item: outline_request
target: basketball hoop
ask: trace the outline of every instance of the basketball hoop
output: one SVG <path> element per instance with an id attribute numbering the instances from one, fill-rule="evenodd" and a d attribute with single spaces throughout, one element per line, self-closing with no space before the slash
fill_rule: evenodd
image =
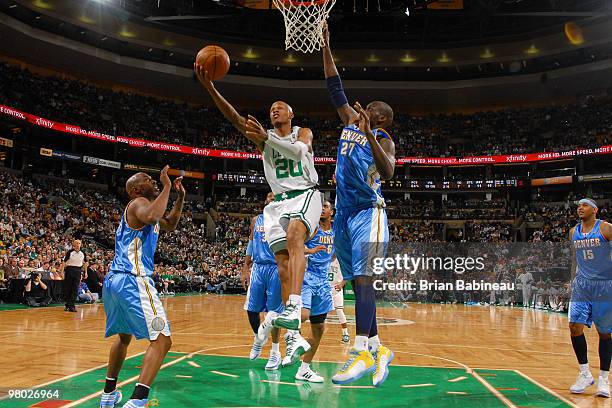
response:
<path id="1" fill-rule="evenodd" d="M 311 53 L 319 50 L 324 46 L 323 29 L 323 25 L 335 3 L 336 0 L 322 0 L 308 1 L 286 0 L 273 0 L 274 5 L 280 10 L 283 15 L 286 30 L 285 45 L 287 50 L 292 49 L 306 53 Z"/>

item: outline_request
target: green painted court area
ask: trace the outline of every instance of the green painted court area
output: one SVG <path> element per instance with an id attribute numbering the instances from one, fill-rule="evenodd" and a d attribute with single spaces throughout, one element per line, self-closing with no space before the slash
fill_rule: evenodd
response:
<path id="1" fill-rule="evenodd" d="M 388 380 L 379 388 L 372 388 L 370 378 L 364 378 L 348 386 L 334 386 L 329 380 L 340 364 L 332 363 L 315 363 L 315 367 L 328 381 L 323 384 L 300 383 L 293 380 L 298 365 L 275 372 L 266 372 L 263 368 L 266 360 L 251 361 L 247 358 L 210 355 L 195 355 L 190 357 L 182 353 L 170 353 L 165 362 L 170 364 L 160 371 L 151 393 L 152 406 L 167 407 L 237 407 L 241 406 L 260 407 L 291 407 L 322 406 L 327 407 L 364 406 L 391 407 L 421 406 L 425 407 L 504 407 L 504 403 L 472 375 L 459 368 L 438 368 L 403 366 L 392 366 Z M 511 370 L 475 370 L 480 376 L 513 404 L 520 407 L 564 407 L 569 406 L 539 386 Z M 106 369 L 100 368 L 41 388 L 49 390 L 59 390 L 61 402 L 34 400 L 0 400 L 0 407 L 58 407 L 94 394 L 102 389 Z M 124 381 L 138 375 L 142 355 L 127 360 L 119 380 Z M 98 396 L 93 397 L 77 405 L 81 407 L 98 407 Z M 134 381 L 122 387 L 127 397 L 131 394 Z"/>

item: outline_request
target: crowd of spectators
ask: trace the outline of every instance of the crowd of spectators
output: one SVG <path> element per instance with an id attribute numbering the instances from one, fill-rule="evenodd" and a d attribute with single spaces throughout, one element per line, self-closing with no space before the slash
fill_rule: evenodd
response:
<path id="1" fill-rule="evenodd" d="M 102 282 L 110 267 L 114 253 L 114 234 L 121 216 L 122 208 L 121 200 L 106 192 L 83 189 L 64 183 L 37 180 L 0 172 L 0 287 L 7 289 L 10 279 L 27 279 L 30 283 L 37 273 L 43 280 L 63 280 L 61 264 L 73 238 L 78 237 L 83 240 L 83 250 L 87 253 L 89 264 L 88 274 L 79 291 L 79 299 L 95 302 L 102 294 Z M 159 272 L 180 291 L 188 290 L 219 291 L 219 284 L 226 290 L 240 287 L 240 268 L 244 246 L 248 236 L 249 219 L 243 218 L 231 218 L 222 214 L 217 222 L 216 236 L 208 240 L 205 225 L 194 222 L 190 208 L 195 206 L 187 204 L 179 227 L 174 232 L 163 232 L 158 247 Z M 183 283 L 194 281 L 202 285 L 192 286 Z"/>
<path id="2" fill-rule="evenodd" d="M 9 64 L 0 64 L 0 103 L 47 118 L 111 134 L 230 150 L 253 151 L 254 147 L 225 120 L 217 109 L 111 89 L 84 82 L 57 76 L 42 76 Z M 397 156 L 443 157 L 491 154 L 513 154 L 540 151 L 559 151 L 582 147 L 586 148 L 612 143 L 612 116 L 608 114 L 612 106 L 612 98 L 586 99 L 577 103 L 539 107 L 516 108 L 468 114 L 434 114 L 417 116 L 396 111 L 394 128 L 389 129 L 395 138 Z M 300 115 L 298 111 L 295 123 L 311 128 L 315 135 L 315 154 L 319 156 L 334 156 L 341 125 L 335 116 Z M 268 117 L 267 109 L 249 112 L 265 123 Z"/>

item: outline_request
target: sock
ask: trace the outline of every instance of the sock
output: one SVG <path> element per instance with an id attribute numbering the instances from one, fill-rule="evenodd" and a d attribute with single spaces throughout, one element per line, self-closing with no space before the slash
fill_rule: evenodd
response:
<path id="1" fill-rule="evenodd" d="M 106 377 L 105 385 L 104 389 L 104 393 L 109 393 L 113 392 L 116 388 L 117 380 L 117 378 L 112 378 Z"/>
<path id="2" fill-rule="evenodd" d="M 356 333 L 363 335 L 367 338 L 370 332 L 374 315 L 375 315 L 375 294 L 374 289 L 371 283 L 359 284 L 357 280 L 354 280 L 355 303 L 356 325 Z"/>
<path id="3" fill-rule="evenodd" d="M 599 342 L 599 348 L 600 366 L 600 370 L 608 372 L 610 369 L 612 354 L 612 339 L 602 340 L 600 337 Z"/>
<path id="4" fill-rule="evenodd" d="M 279 345 L 279 343 L 272 343 L 272 348 L 270 349 L 274 352 L 280 352 Z"/>
<path id="5" fill-rule="evenodd" d="M 344 309 L 336 309 L 336 314 L 338 317 L 339 323 L 342 324 L 348 323 L 347 322 L 346 316 L 345 314 L 343 310 Z"/>
<path id="6" fill-rule="evenodd" d="M 306 370 L 310 368 L 310 364 L 305 362 L 302 362 L 300 368 L 300 370 Z"/>
<path id="7" fill-rule="evenodd" d="M 354 348 L 359 351 L 362 351 L 367 350 L 368 344 L 368 338 L 367 336 L 363 336 L 357 335 L 355 338 Z"/>
<path id="8" fill-rule="evenodd" d="M 584 374 L 589 374 L 590 372 L 589 364 L 587 363 L 583 364 L 579 364 L 580 372 Z"/>
<path id="9" fill-rule="evenodd" d="M 150 387 L 144 384 L 138 383 L 137 382 L 133 393 L 131 397 L 131 399 L 137 399 L 141 400 L 144 399 L 148 399 L 149 391 L 150 391 Z"/>
<path id="10" fill-rule="evenodd" d="M 248 317 L 248 319 L 254 333 L 257 334 L 260 323 L 260 317 L 259 313 L 250 311 L 247 311 Z"/>
<path id="11" fill-rule="evenodd" d="M 343 335 L 347 335 L 349 334 L 348 332 L 348 328 L 342 328 L 342 333 Z"/>
<path id="12" fill-rule="evenodd" d="M 378 335 L 374 335 L 376 336 L 371 337 L 368 339 L 369 351 L 372 353 L 376 352 L 381 344 L 379 339 Z"/>
<path id="13" fill-rule="evenodd" d="M 599 376 L 599 377 L 604 378 L 606 378 L 607 379 L 609 375 L 609 371 L 607 371 L 601 370 Z"/>
<path id="14" fill-rule="evenodd" d="M 587 352 L 587 343 L 584 334 L 578 336 L 572 336 L 571 339 L 572 345 L 577 358 L 578 362 L 581 366 L 588 363 Z"/>
<path id="15" fill-rule="evenodd" d="M 301 299 L 301 295 L 299 295 L 291 294 L 289 297 L 288 302 L 301 306 L 302 302 Z"/>

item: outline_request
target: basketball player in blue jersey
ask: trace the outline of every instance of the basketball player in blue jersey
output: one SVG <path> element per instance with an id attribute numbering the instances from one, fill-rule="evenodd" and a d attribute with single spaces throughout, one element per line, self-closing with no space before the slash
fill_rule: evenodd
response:
<path id="1" fill-rule="evenodd" d="M 126 183 L 126 191 L 131 200 L 126 207 L 115 236 L 115 256 L 104 282 L 103 293 L 104 307 L 106 315 L 106 337 L 118 335 L 111 347 L 105 387 L 101 397 L 100 407 L 115 407 L 122 397 L 120 392 L 116 390 L 118 376 L 126 356 L 127 349 L 134 335 L 137 339 L 148 339 L 150 344 L 144 356 L 140 375 L 131 398 L 122 406 L 126 408 L 147 407 L 149 390 L 172 343 L 170 336 L 170 326 L 151 277 L 154 271 L 154 256 L 160 230 L 171 231 L 177 227 L 181 214 L 185 195 L 180 176 L 171 183 L 168 174 L 168 165 L 161 170 L 160 180 L 163 187 L 161 193 L 155 181 L 146 173 L 138 173 L 130 177 Z M 166 215 L 167 206 L 172 184 L 178 196 L 171 211 Z"/>
<path id="2" fill-rule="evenodd" d="M 388 376 L 388 366 L 393 358 L 393 353 L 381 344 L 378 336 L 376 320 L 376 307 L 371 264 L 373 258 L 384 256 L 389 237 L 385 203 L 380 189 L 381 179 L 389 179 L 393 176 L 395 167 L 395 146 L 390 136 L 384 129 L 393 123 L 393 111 L 389 105 L 381 101 L 370 102 L 365 109 L 357 102 L 352 108 L 348 103 L 330 48 L 328 27 L 326 23 L 324 27 L 325 44 L 323 51 L 324 71 L 331 99 L 344 125 L 338 147 L 336 171 L 336 214 L 334 222 L 336 253 L 344 279 L 352 281 L 355 292 L 356 337 L 347 361 L 331 380 L 338 385 L 353 382 L 367 373 L 373 373 L 373 386 L 380 386 Z"/>
<path id="3" fill-rule="evenodd" d="M 611 255 L 612 225 L 596 218 L 598 209 L 595 201 L 586 198 L 579 201 L 577 211 L 580 223 L 570 230 L 569 237 L 573 244 L 576 264 L 575 277 L 572 282 L 572 290 L 568 314 L 572 345 L 580 367 L 580 372 L 576 381 L 570 388 L 571 393 L 582 393 L 589 387 L 595 383 L 589 368 L 587 356 L 587 344 L 584 334 L 584 327 L 595 323 L 599 338 L 600 373 L 596 395 L 603 397 L 610 397 L 610 388 L 608 378 L 612 354 L 612 262 Z M 572 264 L 572 275 L 574 269 Z"/>
<path id="4" fill-rule="evenodd" d="M 334 235 L 331 220 L 333 213 L 332 204 L 328 201 L 324 201 L 318 230 L 312 239 L 306 243 L 305 253 L 308 254 L 308 263 L 302 288 L 302 300 L 303 304 L 302 315 L 302 321 L 310 320 L 312 336 L 308 341 L 311 347 L 303 356 L 301 365 L 295 376 L 295 380 L 317 383 L 324 383 L 324 378 L 312 369 L 310 365 L 316 353 L 324 332 L 326 318 L 328 313 L 334 309 L 331 287 L 328 277 L 329 266 L 335 256 L 334 249 Z M 293 346 L 292 331 L 288 331 L 285 337 L 288 345 L 288 351 L 286 356 L 283 360 L 283 367 L 290 365 L 298 361 L 297 353 L 293 352 Z"/>
<path id="5" fill-rule="evenodd" d="M 264 229 L 264 213 L 252 218 L 250 230 L 251 231 L 243 268 L 243 276 L 250 275 L 248 290 L 244 308 L 247 312 L 248 318 L 254 334 L 254 339 L 250 355 L 250 360 L 256 360 L 259 356 L 271 332 L 272 338 L 272 347 L 269 359 L 265 367 L 266 370 L 276 370 L 280 368 L 281 362 L 281 355 L 279 347 L 279 329 L 273 327 L 271 320 L 284 310 L 281 295 L 281 286 L 278 273 L 278 269 L 274 255 L 266 241 Z M 263 331 L 259 336 L 260 326 L 260 313 L 266 311 L 266 323 L 270 326 L 270 331 Z M 271 191 L 266 197 L 265 206 L 274 200 L 274 195 Z"/>

